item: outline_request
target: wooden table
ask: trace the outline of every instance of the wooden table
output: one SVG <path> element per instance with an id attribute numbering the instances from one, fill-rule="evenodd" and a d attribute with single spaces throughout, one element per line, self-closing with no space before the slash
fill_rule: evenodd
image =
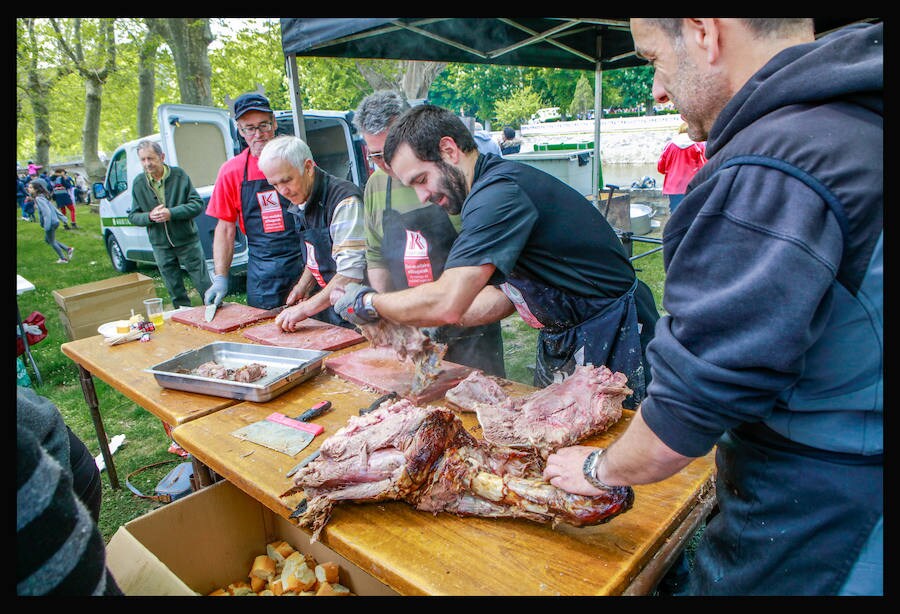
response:
<path id="1" fill-rule="evenodd" d="M 600 595 L 647 594 L 652 590 L 715 503 L 712 490 L 713 452 L 661 483 L 636 487 L 634 508 L 603 525 L 581 528 L 561 525 L 555 529 L 523 519 L 459 518 L 454 515 L 420 512 L 404 502 L 374 503 L 338 503 L 320 541 L 403 595 Z M 285 472 L 320 446 L 322 442 L 379 395 L 324 372 L 265 404 L 243 402 L 175 427 L 173 439 L 216 472 L 283 517 L 287 518 L 302 499 L 301 493 L 283 499 L 279 496 L 293 485 Z M 313 422 L 326 428 L 305 450 L 292 457 L 229 435 L 233 430 L 262 419 L 274 411 L 294 416 L 321 400 L 331 400 L 333 409 Z M 611 430 L 586 442 L 606 446 L 623 432 L 634 413 L 629 410 Z M 466 428 L 479 437 L 480 430 L 474 413 L 461 415 Z M 508 390 L 511 396 L 525 395 L 535 388 L 513 383 Z"/>
<path id="2" fill-rule="evenodd" d="M 134 341 L 115 346 L 106 345 L 104 336 L 98 335 L 61 344 L 61 351 L 77 364 L 83 393 L 89 408 L 112 489 L 119 489 L 120 485 L 109 448 L 93 380 L 94 375 L 169 425 L 176 426 L 237 403 L 232 399 L 161 388 L 152 374 L 146 373 L 144 369 L 170 359 L 179 353 L 218 341 L 250 342 L 238 332 L 222 334 L 209 332 L 201 329 L 167 321 L 164 325 L 154 332 L 148 342 Z"/>

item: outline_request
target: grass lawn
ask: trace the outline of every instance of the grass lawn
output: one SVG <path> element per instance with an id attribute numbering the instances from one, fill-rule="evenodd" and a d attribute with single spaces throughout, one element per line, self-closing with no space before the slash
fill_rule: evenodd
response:
<path id="1" fill-rule="evenodd" d="M 41 373 L 43 385 L 38 387 L 29 364 L 28 369 L 35 391 L 51 400 L 60 410 L 65 421 L 95 455 L 100 453 L 89 410 L 82 393 L 76 365 L 60 351 L 60 345 L 68 341 L 51 291 L 109 278 L 119 275 L 111 266 L 100 234 L 99 215 L 90 211 L 88 205 L 77 205 L 78 229 L 58 230 L 57 237 L 61 242 L 76 249 L 70 264 L 55 264 L 57 256 L 43 240 L 43 232 L 38 223 L 22 222 L 18 208 L 16 220 L 16 272 L 34 284 L 36 290 L 19 296 L 18 303 L 23 319 L 33 311 L 40 311 L 46 318 L 48 336 L 31 349 Z M 107 436 L 126 435 L 126 442 L 113 456 L 121 487 L 117 492 L 110 489 L 107 477 L 103 472 L 103 501 L 99 528 L 107 542 L 121 525 L 162 505 L 136 497 L 126 486 L 127 475 L 139 468 L 156 462 L 181 459 L 168 451 L 169 442 L 160 420 L 95 377 L 95 386 Z M 502 323 L 508 379 L 528 384 L 532 384 L 536 331 L 530 328 L 517 316 L 511 316 Z M 661 252 L 634 261 L 639 277 L 649 284 L 660 306 L 664 277 Z M 151 494 L 156 484 L 175 464 L 140 473 L 131 482 L 141 492 Z M 140 266 L 138 272 L 153 278 L 158 296 L 163 297 L 166 310 L 173 308 L 156 267 Z M 634 253 L 638 254 L 656 247 L 652 244 L 634 242 Z M 247 295 L 235 292 L 227 297 L 228 301 L 245 303 Z M 202 303 L 201 298 L 192 289 L 191 294 L 194 306 Z"/>

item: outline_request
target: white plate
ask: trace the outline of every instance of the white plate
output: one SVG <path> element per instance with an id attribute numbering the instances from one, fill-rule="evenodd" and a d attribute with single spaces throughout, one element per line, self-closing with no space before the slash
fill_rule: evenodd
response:
<path id="1" fill-rule="evenodd" d="M 118 321 L 115 321 L 103 324 L 98 328 L 98 332 L 102 335 L 107 338 L 112 338 L 124 333 L 117 332 L 117 325 L 124 325 L 128 324 L 130 326 L 129 322 L 126 320 L 122 320 Z"/>

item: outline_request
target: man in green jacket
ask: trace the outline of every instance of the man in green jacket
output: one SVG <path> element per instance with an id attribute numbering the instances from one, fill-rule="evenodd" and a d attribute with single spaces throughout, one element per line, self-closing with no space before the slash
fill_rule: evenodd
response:
<path id="1" fill-rule="evenodd" d="M 201 298 L 210 285 L 197 227 L 193 219 L 203 210 L 203 202 L 187 174 L 180 168 L 164 164 L 165 156 L 158 142 L 143 140 L 138 144 L 137 152 L 144 171 L 135 178 L 132 189 L 133 204 L 128 216 L 132 224 L 146 227 L 157 265 L 174 307 L 192 306 L 183 281 L 182 269 L 186 270 Z"/>

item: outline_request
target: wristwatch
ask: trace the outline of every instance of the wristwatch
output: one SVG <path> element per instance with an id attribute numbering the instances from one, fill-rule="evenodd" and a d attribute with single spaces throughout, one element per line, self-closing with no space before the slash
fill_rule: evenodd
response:
<path id="1" fill-rule="evenodd" d="M 590 484 L 597 489 L 606 490 L 617 488 L 606 484 L 598 479 L 595 472 L 600 459 L 605 450 L 603 448 L 592 451 L 586 458 L 583 465 L 583 474 L 586 480 Z"/>
<path id="2" fill-rule="evenodd" d="M 373 304 L 373 299 L 375 295 L 375 292 L 369 292 L 363 296 L 362 304 L 365 317 L 372 321 L 379 319 L 380 317 Z"/>

